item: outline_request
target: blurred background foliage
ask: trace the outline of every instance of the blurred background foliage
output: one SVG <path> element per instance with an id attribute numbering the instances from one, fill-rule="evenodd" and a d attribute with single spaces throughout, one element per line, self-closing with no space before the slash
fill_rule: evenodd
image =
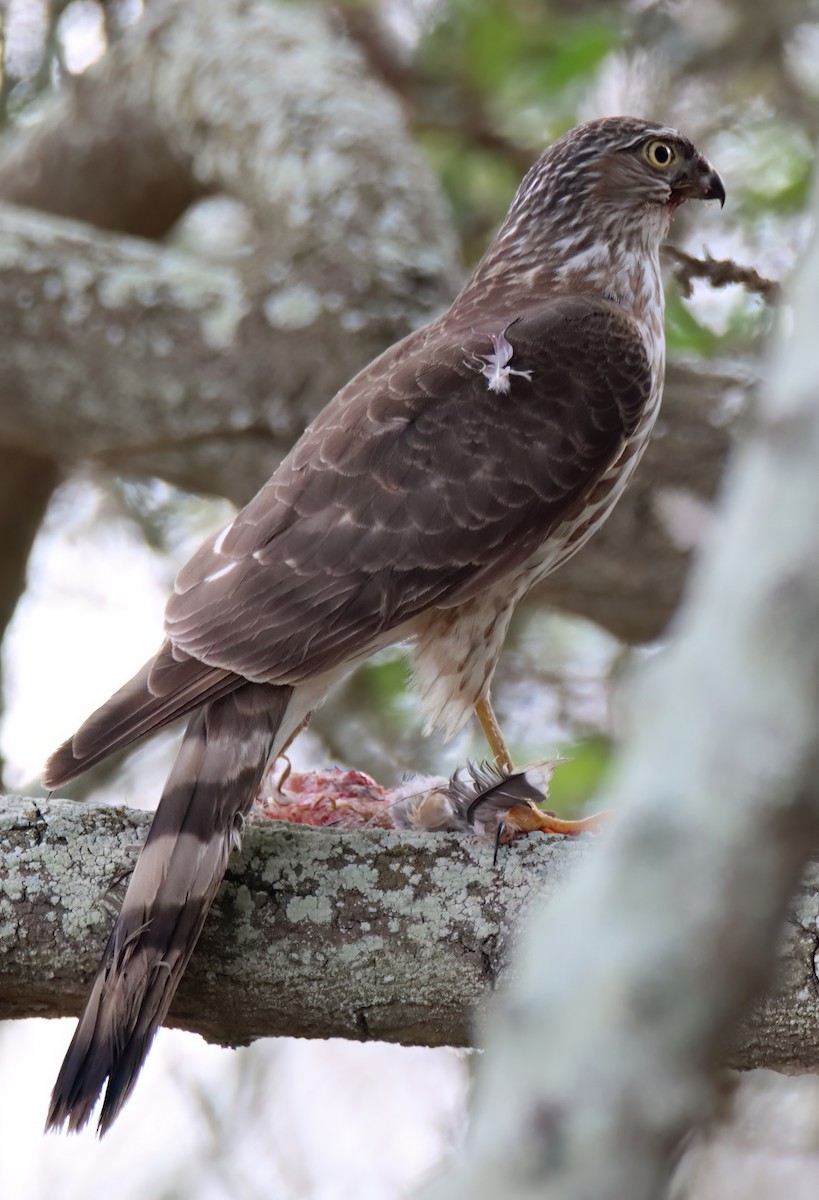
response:
<path id="1" fill-rule="evenodd" d="M 803 213 L 812 175 L 819 120 L 819 7 L 815 4 L 680 0 L 603 3 L 588 0 L 341 0 L 329 7 L 340 30 L 359 45 L 373 73 L 393 90 L 449 199 L 466 267 L 475 262 L 501 219 L 522 174 L 546 143 L 579 121 L 605 112 L 628 111 L 681 126 L 705 148 L 727 181 L 729 202 L 721 222 L 708 225 L 709 252 L 751 265 L 773 279 L 785 279 L 810 233 Z M 558 754 L 572 760 L 555 775 L 554 799 L 567 810 L 586 800 L 603 779 L 613 730 L 609 698 L 612 669 L 629 653 L 606 634 L 556 614 L 525 610 L 515 623 L 494 693 L 515 752 L 522 760 Z M 143 0 L 6 0 L 0 92 L 0 124 L 24 128 L 143 13 Z M 314 718 L 311 754 L 371 770 L 383 783 L 398 779 L 405 769 L 449 771 L 467 756 L 480 757 L 484 747 L 472 729 L 448 748 L 422 737 L 419 713 L 407 693 L 404 661 L 392 650 L 367 663 Z M 669 270 L 667 325 L 669 354 L 708 360 L 757 358 L 774 323 L 773 310 L 762 298 L 735 284 L 717 291 L 701 281 L 680 289 Z M 96 478 L 86 483 L 96 494 L 94 518 L 123 521 L 173 569 L 208 529 L 227 519 L 225 504 L 186 496 L 160 482 Z M 703 226 L 683 211 L 674 234 L 678 244 L 701 256 Z"/>

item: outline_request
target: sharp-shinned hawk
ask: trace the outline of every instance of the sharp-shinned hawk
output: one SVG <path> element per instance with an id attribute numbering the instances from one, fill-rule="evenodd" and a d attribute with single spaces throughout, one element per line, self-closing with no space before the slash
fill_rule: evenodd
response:
<path id="1" fill-rule="evenodd" d="M 48 761 L 44 781 L 55 789 L 102 758 L 187 713 L 191 719 L 52 1095 L 48 1126 L 83 1127 L 107 1079 L 99 1129 L 105 1132 L 128 1096 L 189 959 L 269 759 L 281 753 L 334 682 L 377 648 L 409 641 L 415 686 L 430 725 L 451 736 L 477 711 L 495 756 L 506 766 L 510 760 L 489 704 L 489 686 L 513 610 L 527 590 L 578 550 L 607 517 L 643 453 L 660 404 L 665 355 L 659 250 L 677 206 L 687 198 L 725 200 L 721 178 L 689 140 L 669 127 L 619 116 L 585 123 L 554 142 L 525 176 L 497 237 L 447 312 L 384 352 L 341 390 L 315 419 L 257 496 L 182 568 L 167 608 L 165 640 L 154 658 L 88 720 Z"/>

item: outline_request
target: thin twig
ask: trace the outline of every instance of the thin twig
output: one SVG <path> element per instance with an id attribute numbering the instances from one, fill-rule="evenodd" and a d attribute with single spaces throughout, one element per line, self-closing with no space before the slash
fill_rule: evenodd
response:
<path id="1" fill-rule="evenodd" d="M 720 288 L 733 284 L 742 284 L 750 291 L 760 294 L 768 303 L 776 304 L 781 301 L 782 287 L 779 282 L 761 276 L 754 268 L 743 266 L 730 259 L 716 259 L 706 252 L 702 260 L 673 245 L 667 245 L 663 247 L 664 256 L 673 264 L 674 276 L 686 297 L 691 295 L 693 279 L 705 279 L 714 287 Z"/>

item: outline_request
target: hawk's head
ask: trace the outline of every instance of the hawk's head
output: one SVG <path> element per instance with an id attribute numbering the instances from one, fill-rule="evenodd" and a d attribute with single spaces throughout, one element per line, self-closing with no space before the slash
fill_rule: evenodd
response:
<path id="1" fill-rule="evenodd" d="M 686 136 L 667 126 L 631 117 L 612 117 L 587 122 L 561 137 L 543 153 L 524 178 L 499 235 L 483 262 L 483 275 L 500 275 L 534 262 L 542 276 L 565 277 L 567 268 L 577 271 L 611 262 L 614 255 L 624 262 L 635 253 L 655 259 L 676 210 L 685 199 L 725 200 L 725 187 L 711 164 Z"/>
<path id="2" fill-rule="evenodd" d="M 685 199 L 725 200 L 725 188 L 717 172 L 686 136 L 669 127 L 631 117 L 612 117 L 587 122 L 561 137 L 543 154 L 522 182 L 512 210 L 529 207 L 548 221 L 559 221 L 563 228 L 593 225 L 615 219 L 625 235 L 646 223 L 653 228 L 659 223 L 665 233 L 672 214 Z"/>
<path id="3" fill-rule="evenodd" d="M 684 199 L 725 200 L 725 190 L 719 175 L 689 139 L 674 129 L 634 118 L 614 117 L 586 123 L 560 139 L 542 156 L 537 167 L 543 172 L 542 183 L 555 198 L 570 196 L 576 201 L 584 199 L 625 215 L 630 212 L 637 214 L 648 206 L 664 206 L 673 211 Z"/>

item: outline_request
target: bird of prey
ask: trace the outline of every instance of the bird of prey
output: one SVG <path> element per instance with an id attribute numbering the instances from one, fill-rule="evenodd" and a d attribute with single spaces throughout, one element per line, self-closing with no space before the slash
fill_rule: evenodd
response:
<path id="1" fill-rule="evenodd" d="M 721 178 L 689 139 L 664 125 L 624 116 L 587 122 L 558 139 L 529 170 L 495 239 L 448 311 L 390 348 L 345 385 L 314 420 L 257 496 L 181 569 L 167 607 L 164 641 L 155 656 L 50 757 L 43 779 L 53 790 L 113 752 L 187 714 L 189 723 L 52 1095 L 47 1127 L 82 1128 L 108 1080 L 98 1130 L 104 1134 L 129 1096 L 159 1024 L 165 1017 L 268 762 L 286 748 L 333 682 L 385 644 L 409 642 L 414 684 L 430 725 L 451 736 L 476 712 L 499 766 L 510 768 L 510 758 L 489 701 L 490 682 L 513 610 L 527 590 L 578 550 L 607 517 L 642 455 L 658 411 L 664 375 L 663 295 L 658 252 L 678 206 L 687 199 L 725 199 Z"/>

